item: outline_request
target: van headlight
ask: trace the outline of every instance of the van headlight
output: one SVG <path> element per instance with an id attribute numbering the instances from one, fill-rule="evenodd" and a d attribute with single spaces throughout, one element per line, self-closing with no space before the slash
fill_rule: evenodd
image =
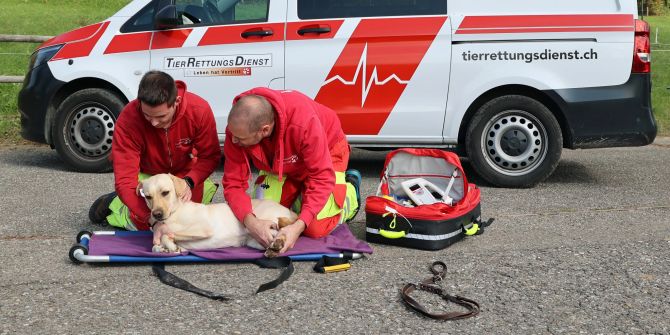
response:
<path id="1" fill-rule="evenodd" d="M 29 67 L 29 71 L 34 69 L 34 68 L 43 64 L 49 61 L 65 44 L 58 44 L 60 45 L 55 45 L 43 48 L 38 50 L 34 52 L 31 56 Z"/>

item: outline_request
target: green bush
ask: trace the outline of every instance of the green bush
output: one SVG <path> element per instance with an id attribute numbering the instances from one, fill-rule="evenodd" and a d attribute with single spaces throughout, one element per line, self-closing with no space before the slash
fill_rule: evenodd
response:
<path id="1" fill-rule="evenodd" d="M 638 6 L 638 10 L 640 14 L 645 15 L 663 15 L 669 12 L 668 7 L 668 0 L 638 0 L 637 2 Z"/>

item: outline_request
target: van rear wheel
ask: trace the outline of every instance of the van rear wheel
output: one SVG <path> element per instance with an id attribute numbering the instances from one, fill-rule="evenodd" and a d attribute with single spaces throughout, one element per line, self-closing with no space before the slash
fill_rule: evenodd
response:
<path id="1" fill-rule="evenodd" d="M 75 92 L 63 101 L 58 108 L 54 122 L 52 132 L 54 146 L 62 159 L 77 171 L 86 172 L 103 172 L 112 170 L 108 158 L 111 151 L 112 138 L 116 119 L 125 105 L 119 97 L 107 90 L 98 88 L 90 88 Z"/>
<path id="2" fill-rule="evenodd" d="M 507 95 L 493 99 L 482 106 L 473 117 L 468 127 L 466 137 L 466 151 L 476 172 L 487 181 L 497 186 L 506 187 L 531 187 L 544 180 L 554 171 L 560 159 L 563 141 L 559 123 L 549 109 L 537 100 L 525 96 L 515 95 Z"/>

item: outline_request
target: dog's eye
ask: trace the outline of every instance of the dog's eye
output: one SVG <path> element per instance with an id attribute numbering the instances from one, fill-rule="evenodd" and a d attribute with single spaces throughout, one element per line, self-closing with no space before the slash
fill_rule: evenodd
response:
<path id="1" fill-rule="evenodd" d="M 161 193 L 163 197 L 166 197 L 169 193 L 169 191 L 164 191 Z"/>
<path id="2" fill-rule="evenodd" d="M 145 199 L 150 200 L 152 199 L 152 196 L 147 196 L 149 195 L 145 196 Z"/>

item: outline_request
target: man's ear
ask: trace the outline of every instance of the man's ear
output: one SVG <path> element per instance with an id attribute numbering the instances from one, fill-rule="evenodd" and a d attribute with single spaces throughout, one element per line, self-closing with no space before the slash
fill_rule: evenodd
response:
<path id="1" fill-rule="evenodd" d="M 183 194 L 185 194 L 188 187 L 186 181 L 181 178 L 175 176 L 171 174 L 169 174 L 169 175 L 173 182 L 175 189 L 176 195 L 179 199 Z"/>
<path id="2" fill-rule="evenodd" d="M 267 124 L 261 127 L 261 133 L 264 138 L 269 136 L 272 132 L 273 128 L 273 124 Z"/>

